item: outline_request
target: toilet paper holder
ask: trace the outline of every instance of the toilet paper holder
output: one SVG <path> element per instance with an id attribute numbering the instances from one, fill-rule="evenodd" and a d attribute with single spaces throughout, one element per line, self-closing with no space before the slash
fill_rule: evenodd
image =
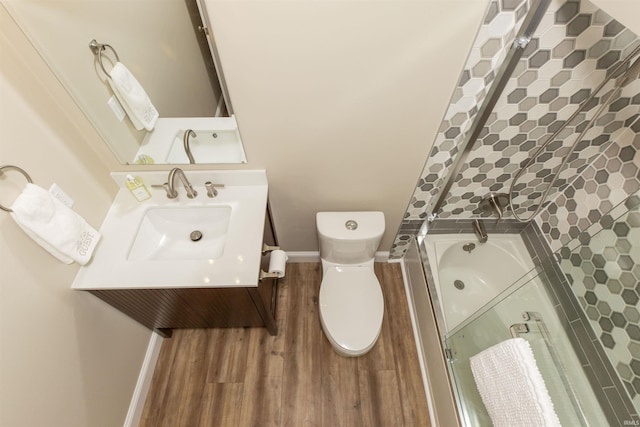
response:
<path id="1" fill-rule="evenodd" d="M 279 250 L 281 248 L 278 246 L 271 246 L 264 243 L 263 242 L 262 250 L 262 254 L 263 256 L 270 252 L 275 250 Z"/>
<path id="2" fill-rule="evenodd" d="M 271 262 L 269 266 L 269 271 L 267 272 L 261 269 L 259 275 L 259 281 L 262 281 L 264 279 L 276 279 L 284 277 L 284 264 L 281 268 L 282 271 L 272 271 L 272 267 Z M 262 252 L 263 257 L 267 254 L 275 251 L 282 252 L 279 246 L 273 246 L 263 243 Z M 287 258 L 285 253 L 284 263 L 286 263 Z M 273 263 L 273 257 L 271 261 Z"/>
<path id="3" fill-rule="evenodd" d="M 277 273 L 272 273 L 263 271 L 265 270 L 260 270 L 259 277 L 259 281 L 261 281 L 264 279 L 275 279 L 280 278 L 279 274 Z"/>

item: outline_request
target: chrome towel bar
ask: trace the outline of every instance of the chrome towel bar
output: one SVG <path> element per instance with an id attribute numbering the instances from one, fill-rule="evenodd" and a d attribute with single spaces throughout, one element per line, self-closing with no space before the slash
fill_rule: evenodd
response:
<path id="1" fill-rule="evenodd" d="M 567 375 L 567 371 L 564 367 L 563 361 L 560 357 L 556 348 L 552 342 L 552 336 L 540 313 L 533 311 L 525 311 L 522 316 L 525 322 L 530 322 L 537 325 L 540 335 L 550 356 L 571 405 L 577 413 L 582 415 L 579 424 L 585 426 L 583 420 L 587 419 L 585 413 L 577 396 L 573 386 Z M 518 338 L 522 334 L 533 332 L 528 323 L 517 323 L 510 326 L 510 333 L 513 338 Z"/>
<path id="2" fill-rule="evenodd" d="M 8 170 L 15 170 L 21 173 L 26 179 L 28 183 L 33 183 L 32 179 L 31 178 L 27 172 L 23 169 L 17 166 L 11 165 L 0 166 L 0 176 L 2 176 L 5 171 Z M 0 204 L 0 209 L 1 209 L 7 212 L 13 212 L 11 209 L 4 206 Z"/>
<path id="3" fill-rule="evenodd" d="M 120 62 L 118 54 L 112 46 L 108 44 L 104 44 L 98 43 L 94 38 L 89 44 L 89 46 L 92 51 L 97 57 L 98 62 L 102 70 L 106 75 L 107 77 L 111 78 L 110 74 L 106 70 L 103 63 L 102 52 L 108 47 L 113 53 L 117 62 Z"/>

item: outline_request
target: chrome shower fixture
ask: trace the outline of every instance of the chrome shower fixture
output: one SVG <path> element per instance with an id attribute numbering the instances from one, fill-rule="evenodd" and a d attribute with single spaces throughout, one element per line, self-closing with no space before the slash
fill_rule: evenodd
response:
<path id="1" fill-rule="evenodd" d="M 474 231 L 480 243 L 486 243 L 488 239 L 488 236 L 485 228 L 483 223 L 478 219 L 476 218 L 472 223 Z M 470 248 L 469 253 L 471 253 L 471 250 L 476 247 Z M 462 248 L 466 251 L 467 249 Z"/>
<path id="2" fill-rule="evenodd" d="M 510 203 L 508 194 L 504 193 L 494 193 L 492 192 L 483 197 L 479 205 L 480 209 L 484 212 L 496 213 L 497 217 L 496 224 L 498 224 L 503 217 L 507 208 L 508 208 Z"/>

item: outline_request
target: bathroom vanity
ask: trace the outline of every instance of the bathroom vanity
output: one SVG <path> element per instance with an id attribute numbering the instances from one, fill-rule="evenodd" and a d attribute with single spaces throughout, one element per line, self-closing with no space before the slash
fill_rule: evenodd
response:
<path id="1" fill-rule="evenodd" d="M 102 239 L 90 264 L 80 270 L 71 288 L 90 292 L 145 326 L 167 337 L 174 328 L 250 327 L 266 327 L 271 335 L 277 334 L 275 319 L 276 277 L 261 278 L 261 270 L 268 270 L 269 253 L 262 245 L 277 246 L 277 240 L 268 206 L 266 175 L 264 171 L 186 171 L 186 175 L 199 195 L 190 200 L 181 186 L 177 187 L 179 195 L 177 199 L 168 199 L 163 188 L 151 188 L 152 198 L 144 202 L 137 202 L 125 187 L 120 190 L 100 229 Z M 138 173 L 148 185 L 165 183 L 167 172 Z M 215 197 L 208 197 L 205 181 L 224 186 Z M 113 175 L 116 182 L 123 183 L 125 173 Z M 194 239 L 191 233 L 202 232 Z"/>

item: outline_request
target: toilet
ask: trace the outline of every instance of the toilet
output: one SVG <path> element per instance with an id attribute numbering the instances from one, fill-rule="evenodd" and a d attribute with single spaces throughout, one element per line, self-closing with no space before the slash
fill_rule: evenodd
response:
<path id="1" fill-rule="evenodd" d="M 380 284 L 374 273 L 374 256 L 385 229 L 384 213 L 380 212 L 318 212 L 316 218 L 317 228 L 323 276 L 319 294 L 319 313 L 323 331 L 337 353 L 343 356 L 354 357 L 366 354 L 375 344 L 381 332 L 384 308 L 384 300 Z"/>

